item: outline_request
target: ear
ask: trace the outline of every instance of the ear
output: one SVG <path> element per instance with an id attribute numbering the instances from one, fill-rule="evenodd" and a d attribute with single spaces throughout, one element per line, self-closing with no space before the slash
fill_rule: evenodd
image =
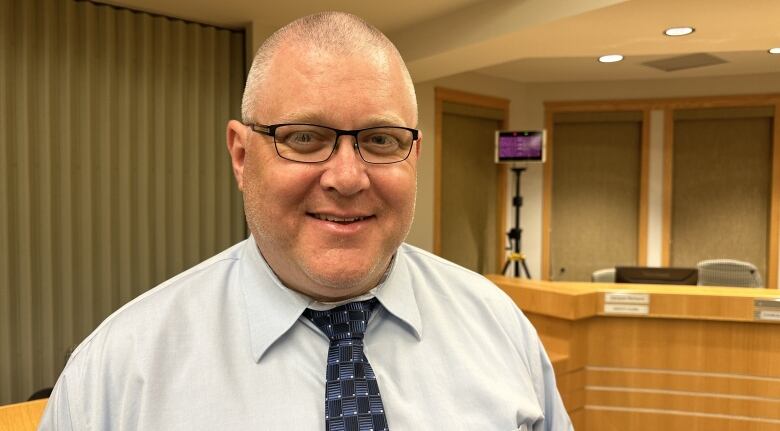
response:
<path id="1" fill-rule="evenodd" d="M 243 191 L 243 174 L 245 158 L 246 154 L 247 126 L 236 120 L 230 120 L 227 125 L 226 138 L 227 147 L 231 158 L 231 163 L 233 171 L 239 190 Z"/>
<path id="2" fill-rule="evenodd" d="M 415 154 L 417 158 L 419 158 L 422 144 L 423 140 L 423 132 L 419 130 L 418 137 L 418 138 L 415 149 Z"/>

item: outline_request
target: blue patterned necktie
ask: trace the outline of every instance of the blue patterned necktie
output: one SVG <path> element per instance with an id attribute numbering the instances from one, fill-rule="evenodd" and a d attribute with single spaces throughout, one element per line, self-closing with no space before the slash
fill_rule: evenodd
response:
<path id="1" fill-rule="evenodd" d="M 325 415 L 326 431 L 380 431 L 388 429 L 376 377 L 363 351 L 363 339 L 369 318 L 378 301 L 374 298 L 366 301 L 349 303 L 330 310 L 320 311 L 308 309 L 304 311 L 304 316 L 311 320 L 330 340 L 330 344 L 327 357 Z"/>

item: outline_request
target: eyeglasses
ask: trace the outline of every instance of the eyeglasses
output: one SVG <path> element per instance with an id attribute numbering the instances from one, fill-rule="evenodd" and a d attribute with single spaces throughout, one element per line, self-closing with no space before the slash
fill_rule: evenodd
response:
<path id="1" fill-rule="evenodd" d="M 407 159 L 414 143 L 418 139 L 419 131 L 411 128 L 392 126 L 375 127 L 355 130 L 343 130 L 312 124 L 283 124 L 267 125 L 247 123 L 253 132 L 273 137 L 276 150 L 279 156 L 285 159 L 298 162 L 311 163 L 323 162 L 329 159 L 335 150 L 339 137 L 345 135 L 355 137 L 355 146 L 362 159 L 367 163 L 378 164 L 387 164 L 400 162 Z"/>

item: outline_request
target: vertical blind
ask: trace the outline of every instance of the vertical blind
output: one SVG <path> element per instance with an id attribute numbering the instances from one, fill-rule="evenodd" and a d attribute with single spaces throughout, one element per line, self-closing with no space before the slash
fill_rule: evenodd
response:
<path id="1" fill-rule="evenodd" d="M 629 112 L 557 113 L 554 117 L 554 129 L 551 231 L 551 254 L 552 276 L 557 280 L 590 281 L 593 271 L 624 265 L 637 265 L 642 133 L 642 112 Z"/>
<path id="2" fill-rule="evenodd" d="M 681 109 L 675 111 L 674 126 L 671 243 L 671 265 L 693 267 L 700 261 L 708 259 L 735 259 L 749 262 L 756 265 L 765 283 L 767 279 L 772 175 L 772 127 L 774 112 L 773 107 L 745 107 L 737 108 Z"/>
<path id="3" fill-rule="evenodd" d="M 240 195 L 234 184 L 224 140 L 227 119 L 238 118 L 244 79 L 244 33 L 89 2 L 69 0 L 0 1 L 0 220 L 0 404 L 22 401 L 36 390 L 53 385 L 64 364 L 66 352 L 92 331 L 110 313 L 145 290 L 243 238 L 246 234 Z"/>

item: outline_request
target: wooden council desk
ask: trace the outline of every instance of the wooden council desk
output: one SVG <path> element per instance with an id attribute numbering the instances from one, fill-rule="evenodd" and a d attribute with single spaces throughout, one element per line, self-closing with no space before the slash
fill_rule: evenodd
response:
<path id="1" fill-rule="evenodd" d="M 489 279 L 503 289 L 519 306 L 537 329 L 554 366 L 560 392 L 577 431 L 723 430 L 780 431 L 780 291 L 763 289 L 533 281 L 490 275 Z"/>

